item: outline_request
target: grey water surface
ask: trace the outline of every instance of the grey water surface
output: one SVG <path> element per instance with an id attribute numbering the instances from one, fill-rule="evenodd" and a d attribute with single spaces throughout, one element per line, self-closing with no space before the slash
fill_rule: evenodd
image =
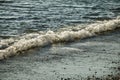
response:
<path id="1" fill-rule="evenodd" d="M 84 23 L 91 23 L 96 21 L 97 20 L 104 20 L 114 18 L 116 18 L 116 16 L 120 15 L 120 0 L 0 0 L 0 35 L 3 36 L 8 36 L 15 35 L 27 32 L 38 31 L 42 30 L 55 29 L 66 26 L 67 25 L 74 25 Z"/>
<path id="2" fill-rule="evenodd" d="M 112 32 L 101 35 L 95 37 L 84 39 L 80 41 L 68 43 L 63 43 L 50 45 L 42 48 L 38 48 L 32 49 L 28 51 L 23 52 L 23 54 L 9 58 L 6 60 L 0 61 L 0 80 L 85 80 L 86 77 L 91 76 L 96 76 L 100 78 L 102 75 L 102 77 L 108 75 L 114 75 L 118 73 L 118 68 L 120 64 L 120 30 L 117 30 Z M 34 31 L 45 31 L 49 29 L 58 29 L 65 26 L 81 24 L 93 23 L 98 20 L 107 20 L 115 18 L 120 15 L 120 0 L 0 0 L 0 37 L 11 36 Z"/>

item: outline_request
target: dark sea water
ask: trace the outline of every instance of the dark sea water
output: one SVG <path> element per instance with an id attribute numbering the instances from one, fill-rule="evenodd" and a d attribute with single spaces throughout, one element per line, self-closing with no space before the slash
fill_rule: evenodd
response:
<path id="1" fill-rule="evenodd" d="M 105 24 L 108 22 L 102 22 L 104 23 L 97 26 L 96 20 L 97 21 L 110 20 L 120 16 L 120 0 L 0 0 L 0 60 L 3 52 L 7 52 L 5 54 L 9 56 L 10 54 L 12 55 L 16 54 L 17 56 L 12 57 L 5 59 L 7 60 L 0 61 L 0 80 L 79 80 L 83 80 L 88 76 L 92 76 L 94 75 L 98 77 L 104 76 L 112 74 L 116 74 L 118 70 L 115 71 L 114 69 L 117 69 L 120 64 L 120 29 L 112 32 L 106 32 L 101 35 L 95 36 L 94 35 L 95 32 L 101 33 L 104 29 L 108 30 L 112 27 L 110 30 L 114 29 L 113 27 L 120 28 L 119 24 L 120 24 L 120 20 L 116 20 L 108 24 Z M 65 30 L 69 29 L 69 25 L 74 27 L 78 25 L 88 25 L 96 22 L 96 26 L 89 28 L 93 29 L 93 33 L 94 34 L 90 33 L 93 36 L 89 36 L 90 31 L 92 32 L 92 30 L 77 30 L 63 32 L 58 29 L 61 28 L 65 28 Z M 77 34 L 80 36 L 79 38 L 84 40 L 74 42 L 68 41 L 76 38 Z M 53 40 L 54 42 L 55 38 L 58 42 L 58 44 L 54 44 Z M 52 31 L 48 30 L 58 30 L 54 34 Z M 62 79 L 65 77 L 72 78 L 74 79 Z M 87 39 L 80 38 L 85 35 Z M 105 25 L 108 29 L 104 28 Z M 44 31 L 41 33 L 38 31 Z M 22 54 L 18 56 L 18 53 Z M 33 32 L 38 32 L 34 34 Z M 60 41 L 57 39 L 61 39 Z M 63 38 L 60 37 L 63 36 Z M 83 79 L 80 78 L 83 77 Z M 101 27 L 99 28 L 96 27 Z"/>
<path id="2" fill-rule="evenodd" d="M 3 36 L 7 36 L 19 34 L 27 32 L 45 30 L 52 29 L 56 29 L 62 27 L 70 25 L 74 25 L 84 23 L 91 23 L 96 21 L 97 20 L 104 20 L 114 18 L 119 15 L 120 15 L 120 0 L 0 0 L 0 35 Z"/>

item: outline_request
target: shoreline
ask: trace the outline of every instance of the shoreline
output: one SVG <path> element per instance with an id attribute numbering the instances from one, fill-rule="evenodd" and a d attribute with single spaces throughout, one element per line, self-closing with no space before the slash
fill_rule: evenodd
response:
<path id="1" fill-rule="evenodd" d="M 0 57 L 1 61 L 3 59 L 5 59 L 11 56 L 17 55 L 24 51 L 31 49 L 35 47 L 43 47 L 50 44 L 65 42 L 75 41 L 75 40 L 87 38 L 95 36 L 102 33 L 103 32 L 115 30 L 116 28 L 120 28 L 120 21 L 119 19 L 115 19 L 115 20 L 104 21 L 98 24 L 99 23 L 96 23 L 92 24 L 85 28 L 77 31 L 65 31 L 58 33 L 52 32 L 54 31 L 49 31 L 46 33 L 42 35 L 40 34 L 34 34 L 30 36 L 27 39 L 26 37 L 28 36 L 23 36 L 23 38 L 19 40 L 19 38 L 17 41 L 13 39 L 7 41 L 3 41 L 3 43 L 1 40 L 0 45 L 3 46 L 1 45 L 6 46 L 4 45 L 8 46 L 8 47 L 2 50 L 0 50 Z"/>
<path id="2" fill-rule="evenodd" d="M 37 49 L 32 51 L 31 50 L 27 52 L 28 54 L 14 57 L 3 61 L 3 63 L 0 63 L 1 64 L 0 69 L 5 73 L 0 72 L 0 78 L 4 80 L 8 80 L 6 79 L 13 80 L 20 79 L 25 80 L 29 80 L 27 79 L 34 80 L 39 80 L 37 79 L 44 80 L 119 80 L 120 78 L 120 49 L 119 51 L 120 45 L 119 46 L 120 36 L 120 31 L 119 29 L 117 30 L 112 32 L 103 34 L 105 35 L 96 36 L 92 38 L 84 39 L 76 42 L 64 44 L 56 44 L 49 46 L 51 47 L 46 47 L 41 49 Z M 10 71 L 13 71 L 11 72 L 5 72 L 4 70 L 8 69 L 8 67 L 10 67 Z"/>

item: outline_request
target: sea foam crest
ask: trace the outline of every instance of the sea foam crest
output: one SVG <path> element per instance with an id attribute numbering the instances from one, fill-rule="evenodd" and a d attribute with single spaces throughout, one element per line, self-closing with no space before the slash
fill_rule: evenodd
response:
<path id="1" fill-rule="evenodd" d="M 0 50 L 0 59 L 3 59 L 11 56 L 16 55 L 20 52 L 30 49 L 34 47 L 41 47 L 51 44 L 60 42 L 64 42 L 73 41 L 77 39 L 81 39 L 93 36 L 106 31 L 113 30 L 117 28 L 120 28 L 120 19 L 118 18 L 114 20 L 105 21 L 98 23 L 96 23 L 89 25 L 83 29 L 82 29 L 75 31 L 70 30 L 70 31 L 68 30 L 59 32 L 49 31 L 45 33 L 46 32 L 40 33 L 36 33 L 32 34 L 34 33 L 23 35 L 25 36 L 20 36 L 20 37 L 16 39 L 12 39 L 11 37 L 11 39 L 1 40 L 0 42 L 1 48 L 3 45 L 6 46 L 5 48 Z"/>

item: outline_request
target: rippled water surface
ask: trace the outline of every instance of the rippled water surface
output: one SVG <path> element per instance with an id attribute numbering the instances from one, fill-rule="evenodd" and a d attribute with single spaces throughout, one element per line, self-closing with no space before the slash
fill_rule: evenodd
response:
<path id="1" fill-rule="evenodd" d="M 74 25 L 84 23 L 90 23 L 95 21 L 98 20 L 110 19 L 115 17 L 119 15 L 120 13 L 120 1 L 118 0 L 0 0 L 0 35 L 3 36 L 20 34 L 26 32 L 35 31 L 52 29 L 56 29 L 62 27 L 66 25 Z"/>
<path id="2" fill-rule="evenodd" d="M 48 41 L 48 44 L 51 40 L 52 36 L 47 35 L 48 36 L 42 39 L 36 37 L 41 35 L 34 35 L 30 37 L 30 35 L 27 36 L 30 38 L 26 38 L 23 36 L 17 36 L 20 38 L 14 38 L 12 42 L 6 41 L 3 40 L 5 39 L 1 39 L 2 36 L 2 38 L 7 36 L 7 38 L 15 35 L 19 35 L 24 33 L 28 33 L 36 31 L 46 31 L 50 29 L 55 30 L 59 28 L 67 26 L 68 27 L 73 25 L 82 24 L 93 23 L 99 20 L 107 20 L 115 18 L 120 15 L 120 0 L 0 0 L 0 36 L 1 42 L 0 47 L 0 55 L 2 55 L 1 51 L 6 52 L 8 48 L 8 53 L 9 55 L 9 51 L 14 52 L 17 50 L 16 55 L 18 51 L 19 53 L 23 53 L 23 54 L 15 57 L 15 55 L 13 59 L 12 57 L 7 59 L 7 60 L 0 61 L 0 80 L 56 80 L 69 80 L 67 79 L 63 79 L 63 77 L 74 78 L 73 80 L 77 80 L 81 79 L 81 77 L 93 76 L 94 75 L 99 77 L 104 75 L 115 74 L 116 74 L 118 70 L 116 70 L 120 64 L 120 34 L 120 30 L 116 30 L 116 31 L 112 33 L 106 32 L 106 35 L 102 35 L 90 38 L 85 39 L 77 42 L 73 42 L 69 44 L 63 44 L 65 43 L 47 45 L 46 47 L 31 49 L 27 51 L 22 52 L 22 50 L 26 50 L 30 48 L 28 43 L 30 43 L 35 47 L 33 43 L 43 41 L 43 44 Z M 104 25 L 102 22 L 102 30 L 101 27 L 97 28 L 97 26 L 90 28 L 94 30 L 95 30 L 99 33 L 100 33 L 105 30 L 104 29 Z M 119 26 L 114 24 L 115 22 L 111 21 L 113 22 L 109 22 L 106 27 L 107 27 L 105 31 L 109 30 L 109 28 Z M 64 39 L 69 41 L 69 37 L 73 39 L 70 35 L 72 33 L 68 32 L 69 36 L 65 37 L 66 38 Z M 58 35 L 56 39 L 59 39 Z M 72 35 L 73 37 L 77 35 Z M 27 45 L 29 47 L 24 47 Z M 116 20 L 118 23 L 120 22 Z M 90 32 L 89 30 L 86 32 Z M 92 32 L 95 33 L 96 31 Z M 99 30 L 101 29 L 102 31 Z M 64 32 L 63 35 L 65 34 Z M 71 80 L 73 79 L 68 79 Z"/>

